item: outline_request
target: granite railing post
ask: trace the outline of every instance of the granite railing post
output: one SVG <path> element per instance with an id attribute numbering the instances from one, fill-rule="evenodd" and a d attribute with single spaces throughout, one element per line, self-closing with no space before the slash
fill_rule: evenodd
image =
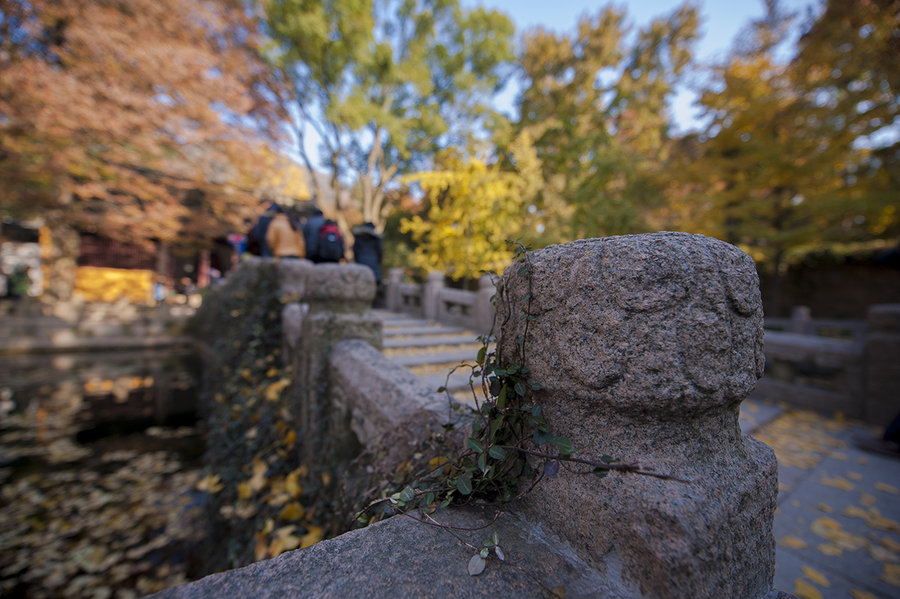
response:
<path id="1" fill-rule="evenodd" d="M 282 314 L 285 339 L 286 361 L 294 369 L 294 384 L 292 390 L 296 398 L 297 424 L 302 432 L 304 459 L 311 460 L 321 457 L 326 438 L 331 438 L 338 450 L 347 429 L 341 415 L 329 405 L 328 374 L 328 358 L 334 345 L 346 339 L 361 339 L 377 349 L 381 348 L 381 323 L 369 310 L 376 291 L 375 280 L 371 269 L 357 264 L 313 264 L 305 260 L 281 261 L 278 267 L 282 295 L 297 302 L 287 302 Z"/>
<path id="2" fill-rule="evenodd" d="M 527 270 L 520 275 L 520 265 L 507 269 L 502 278 L 503 299 L 497 301 L 501 360 L 530 368 L 529 381 L 541 385 L 534 395 L 554 433 L 571 439 L 580 457 L 601 461 L 604 454 L 680 480 L 611 472 L 604 478 L 561 467 L 556 477 L 545 477 L 523 500 L 522 509 L 561 536 L 589 563 L 606 568 L 610 580 L 642 597 L 668 598 L 681 597 L 765 597 L 772 588 L 776 550 L 772 530 L 777 488 L 775 455 L 767 446 L 741 434 L 738 422 L 739 403 L 750 393 L 763 370 L 763 317 L 757 273 L 751 258 L 733 246 L 711 238 L 681 233 L 657 233 L 578 241 L 529 253 Z"/>
<path id="3" fill-rule="evenodd" d="M 871 305 L 867 314 L 867 330 L 864 353 L 865 383 L 865 417 L 868 422 L 884 427 L 900 413 L 900 338 L 900 304 Z"/>
<path id="4" fill-rule="evenodd" d="M 495 275 L 485 274 L 479 278 L 478 287 L 473 313 L 475 330 L 480 334 L 484 335 L 490 332 L 492 326 L 494 313 L 494 307 L 491 300 L 496 292 L 494 281 Z"/>
<path id="5" fill-rule="evenodd" d="M 385 292 L 386 309 L 392 311 L 396 312 L 402 310 L 402 301 L 400 291 L 400 285 L 403 281 L 403 270 L 399 268 L 391 268 L 388 272 L 388 279 Z"/>
<path id="6" fill-rule="evenodd" d="M 444 286 L 444 273 L 440 271 L 433 271 L 428 273 L 426 282 L 424 287 L 422 300 L 423 306 L 424 316 L 427 320 L 436 321 L 440 312 L 439 299 L 439 295 Z"/>

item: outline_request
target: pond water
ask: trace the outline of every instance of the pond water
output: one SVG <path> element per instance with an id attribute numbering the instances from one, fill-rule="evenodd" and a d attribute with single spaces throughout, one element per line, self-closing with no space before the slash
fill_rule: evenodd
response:
<path id="1" fill-rule="evenodd" d="M 140 597 L 203 575 L 197 558 L 205 538 L 203 495 L 194 490 L 201 475 L 204 442 L 196 423 L 201 361 L 189 351 L 158 350 L 151 352 L 119 352 L 0 357 L 0 548 L 0 597 Z"/>

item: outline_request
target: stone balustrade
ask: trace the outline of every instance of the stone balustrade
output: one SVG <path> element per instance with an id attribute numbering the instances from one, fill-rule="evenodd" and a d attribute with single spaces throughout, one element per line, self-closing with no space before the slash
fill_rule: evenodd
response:
<path id="1" fill-rule="evenodd" d="M 165 591 L 157 598 L 298 596 L 541 597 L 560 586 L 569 598 L 790 597 L 772 589 L 775 554 L 772 527 L 777 488 L 775 456 L 768 447 L 740 433 L 737 410 L 763 372 L 763 322 L 757 275 L 752 260 L 733 246 L 699 235 L 661 233 L 580 241 L 529 253 L 524 271 L 518 263 L 503 275 L 498 349 L 504 359 L 530 368 L 529 382 L 539 383 L 532 400 L 542 407 L 552 428 L 571 439 L 580 456 L 596 460 L 606 453 L 678 480 L 611 472 L 605 479 L 562 468 L 557 476 L 543 478 L 528 495 L 507 506 L 499 517 L 478 507 L 452 507 L 428 516 L 394 517 L 301 550 Z M 295 367 L 298 421 L 305 433 L 307 460 L 323 450 L 320 432 L 340 441 L 348 457 L 399 428 L 407 439 L 452 421 L 453 406 L 380 357 L 378 324 L 364 309 L 375 293 L 369 270 L 353 265 L 316 265 L 296 260 L 278 265 L 283 291 L 297 301 L 284 306 L 286 348 Z M 498 533 L 507 561 L 492 560 L 483 574 L 469 577 L 465 566 L 473 553 L 463 542 L 479 548 L 492 531 Z M 436 276 L 424 295 L 423 307 L 442 296 Z M 430 519 L 452 527 L 452 533 L 414 520 Z"/>
<path id="2" fill-rule="evenodd" d="M 426 283 L 420 286 L 404 282 L 402 269 L 390 269 L 385 286 L 386 309 L 398 312 L 405 312 L 445 324 L 467 328 L 480 334 L 485 334 L 490 331 L 493 320 L 494 308 L 491 300 L 495 293 L 494 281 L 496 277 L 485 274 L 478 280 L 478 291 L 472 291 L 448 288 L 444 284 L 445 277 L 442 272 L 434 271 L 428 274 Z"/>

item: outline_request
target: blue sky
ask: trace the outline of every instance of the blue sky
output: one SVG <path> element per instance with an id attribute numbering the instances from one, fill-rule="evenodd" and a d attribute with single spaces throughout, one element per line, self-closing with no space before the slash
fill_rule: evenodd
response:
<path id="1" fill-rule="evenodd" d="M 563 33 L 573 31 L 578 18 L 585 13 L 594 14 L 610 3 L 626 9 L 630 23 L 637 28 L 646 25 L 653 19 L 672 12 L 684 2 L 680 0 L 637 0 L 610 2 L 606 0 L 462 0 L 462 4 L 467 7 L 481 6 L 498 9 L 513 18 L 518 34 L 530 27 L 541 26 Z M 764 6 L 762 0 L 694 0 L 694 4 L 699 6 L 701 15 L 701 36 L 696 47 L 696 56 L 700 61 L 709 62 L 725 56 L 737 34 L 750 20 L 764 15 Z M 695 96 L 685 85 L 669 105 L 680 130 L 687 130 L 698 126 L 692 106 Z M 782 7 L 804 17 L 808 7 L 817 7 L 817 0 L 781 0 Z M 511 103 L 515 90 L 510 90 L 501 101 L 501 108 L 505 110 Z"/>

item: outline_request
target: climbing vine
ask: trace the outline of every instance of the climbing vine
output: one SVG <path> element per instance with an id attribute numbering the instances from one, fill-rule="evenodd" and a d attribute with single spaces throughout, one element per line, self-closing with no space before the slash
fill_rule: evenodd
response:
<path id="1" fill-rule="evenodd" d="M 531 265 L 525 248 L 518 244 L 513 267 L 517 276 L 526 278 L 527 292 L 516 301 L 500 287 L 493 301 L 504 301 L 505 324 L 515 310 L 521 310 L 524 317 L 524 332 L 515 341 L 514 356 L 502 356 L 493 330 L 478 339 L 482 344 L 473 363 L 464 363 L 455 367 L 448 375 L 447 380 L 459 368 L 470 369 L 469 386 L 475 406 L 461 452 L 448 451 L 432 457 L 425 468 L 415 471 L 405 462 L 406 473 L 401 483 L 366 505 L 357 515 L 361 522 L 367 523 L 385 516 L 421 509 L 429 522 L 438 525 L 430 515 L 436 508 L 456 504 L 469 504 L 501 506 L 525 495 L 545 477 L 556 477 L 563 466 L 577 473 L 603 478 L 612 470 L 677 480 L 672 476 L 643 469 L 637 464 L 624 463 L 608 454 L 594 460 L 576 456 L 576 448 L 570 439 L 554 432 L 541 407 L 533 398 L 533 393 L 541 389 L 540 383 L 531 381 L 526 363 L 529 323 L 536 318 L 532 310 Z M 492 556 L 503 562 L 507 562 L 495 532 L 479 547 L 469 545 L 474 552 L 468 563 L 469 575 L 479 575 L 485 568 L 487 559 Z M 544 589 L 559 597 L 558 590 Z M 447 387 L 438 390 L 449 393 Z"/>

